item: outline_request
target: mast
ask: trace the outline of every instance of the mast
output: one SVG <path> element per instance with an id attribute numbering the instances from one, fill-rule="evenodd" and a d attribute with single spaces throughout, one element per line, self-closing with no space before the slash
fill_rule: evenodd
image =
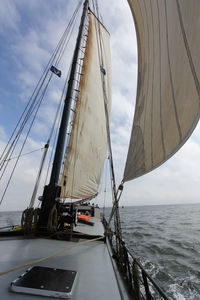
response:
<path id="1" fill-rule="evenodd" d="M 63 156 L 65 144 L 67 128 L 69 120 L 72 98 L 74 83 L 75 75 L 77 71 L 77 65 L 83 32 L 85 22 L 88 8 L 88 0 L 85 0 L 83 7 L 83 11 L 80 24 L 73 57 L 71 70 L 68 83 L 68 87 L 66 95 L 61 121 L 58 137 L 55 153 L 51 175 L 49 185 L 45 185 L 43 193 L 41 211 L 38 223 L 38 228 L 47 228 L 48 218 L 50 213 L 55 203 L 56 198 L 60 196 L 61 187 L 58 185 L 59 177 Z"/>
<path id="2" fill-rule="evenodd" d="M 85 0 L 83 10 L 83 12 L 79 29 L 79 31 L 74 52 L 71 70 L 69 79 L 68 84 L 67 95 L 66 93 L 65 103 L 62 116 L 60 128 L 57 143 L 54 159 L 53 166 L 50 179 L 50 184 L 58 184 L 59 177 L 62 161 L 65 143 L 67 128 L 68 124 L 71 105 L 73 89 L 75 75 L 77 70 L 77 62 L 79 55 L 81 40 L 82 35 L 83 33 L 83 29 L 88 8 L 88 0 Z"/>

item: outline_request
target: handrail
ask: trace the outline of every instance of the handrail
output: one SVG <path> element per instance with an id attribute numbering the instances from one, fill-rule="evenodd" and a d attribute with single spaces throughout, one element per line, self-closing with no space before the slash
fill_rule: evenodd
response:
<path id="1" fill-rule="evenodd" d="M 123 240 L 120 241 L 120 246 L 121 248 L 120 255 L 117 255 L 117 252 L 114 247 L 113 238 L 114 235 L 111 229 L 107 234 L 109 241 L 115 257 L 119 268 L 123 274 L 123 276 L 125 279 L 135 300 L 143 300 L 141 299 L 153 300 L 154 298 L 150 289 L 149 282 L 151 283 L 154 290 L 159 295 L 160 299 L 169 300 L 167 296 L 154 280 L 147 272 L 143 266 L 138 260 L 130 251 L 126 246 Z M 145 292 L 145 298 L 140 286 L 140 282 L 141 282 Z M 103 222 L 106 229 L 107 221 L 104 217 Z M 139 271 L 140 269 L 140 275 Z"/>
<path id="2" fill-rule="evenodd" d="M 163 299 L 168 300 L 169 300 L 169 299 L 162 290 L 157 284 L 153 278 L 149 275 L 142 265 L 137 259 L 137 258 L 134 257 L 128 248 L 126 248 L 126 249 L 128 253 L 132 258 L 134 261 L 134 263 L 136 263 L 142 271 L 143 278 L 144 277 L 145 277 L 149 279 L 149 280 L 153 285 L 159 293 L 163 298 Z"/>

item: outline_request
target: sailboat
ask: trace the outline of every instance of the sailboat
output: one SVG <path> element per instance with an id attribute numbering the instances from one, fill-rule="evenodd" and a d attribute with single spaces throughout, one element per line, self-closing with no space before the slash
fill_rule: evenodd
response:
<path id="1" fill-rule="evenodd" d="M 123 241 L 119 210 L 119 201 L 122 195 L 125 182 L 129 181 L 150 172 L 168 159 L 181 147 L 191 134 L 199 119 L 199 70 L 198 55 L 199 51 L 198 34 L 198 1 L 171 1 L 150 1 L 128 0 L 134 18 L 138 44 L 138 83 L 135 112 L 126 163 L 123 177 L 118 189 L 116 185 L 110 135 L 111 83 L 109 39 L 110 35 L 101 20 L 97 5 L 91 5 L 85 0 L 69 75 L 63 91 L 62 107 L 57 110 L 56 117 L 61 115 L 52 169 L 49 180 L 40 196 L 41 208 L 33 208 L 44 164 L 57 119 L 53 123 L 53 128 L 43 150 L 43 154 L 36 182 L 29 207 L 23 211 L 21 226 L 1 232 L 1 290 L 3 299 L 21 298 L 43 299 L 42 296 L 54 298 L 91 299 L 154 299 L 156 292 L 161 299 L 169 299 L 162 290 L 145 270 L 140 261 L 131 254 Z M 29 119 L 29 128 L 19 151 L 13 170 L 23 153 L 24 146 L 52 76 L 62 77 L 62 73 L 58 64 L 71 32 L 80 4 L 79 2 L 67 28 L 49 62 L 1 157 L 1 169 L 4 174 L 20 136 Z M 88 204 L 97 194 L 107 150 L 109 158 L 112 189 L 113 207 L 108 222 L 103 218 L 99 207 Z M 110 227 L 110 223 L 114 217 L 114 233 Z M 66 149 L 67 129 L 70 129 Z M 7 184 L 1 200 L 7 191 Z M 12 180 L 12 171 L 8 183 Z"/>

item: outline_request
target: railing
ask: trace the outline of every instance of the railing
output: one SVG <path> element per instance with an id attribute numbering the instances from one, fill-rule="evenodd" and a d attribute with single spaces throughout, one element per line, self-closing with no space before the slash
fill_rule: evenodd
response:
<path id="1" fill-rule="evenodd" d="M 153 279 L 147 272 L 137 258 L 133 256 L 131 252 L 127 248 L 123 240 L 120 242 L 120 246 L 118 246 L 120 253 L 117 253 L 114 244 L 114 238 L 113 240 L 114 235 L 112 231 L 110 230 L 107 235 L 114 255 L 113 256 L 116 260 L 117 265 L 122 273 L 130 292 L 133 296 L 133 300 L 142 300 L 144 299 L 149 300 L 162 299 L 169 300 L 169 299 L 162 290 Z M 104 218 L 103 222 L 106 229 L 107 222 Z"/>
<path id="2" fill-rule="evenodd" d="M 143 286 L 145 290 L 146 299 L 149 300 L 153 299 L 159 295 L 161 300 L 162 299 L 169 300 L 169 299 L 159 286 L 157 284 L 154 280 L 147 272 L 139 261 L 132 255 L 128 249 L 124 246 L 124 251 L 126 251 L 128 255 L 129 264 L 131 264 L 132 268 L 132 283 L 136 295 L 136 299 L 141 299 L 139 298 L 140 292 L 140 286 L 139 281 L 142 282 Z M 153 288 L 155 294 L 158 294 L 153 296 L 151 291 L 152 291 Z"/>

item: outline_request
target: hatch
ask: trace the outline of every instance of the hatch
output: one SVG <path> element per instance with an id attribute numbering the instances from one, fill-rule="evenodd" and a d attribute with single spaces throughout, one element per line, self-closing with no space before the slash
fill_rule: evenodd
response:
<path id="1" fill-rule="evenodd" d="M 71 298 L 73 291 L 75 282 L 77 277 L 77 273 L 76 271 L 60 269 L 46 267 L 40 266 L 35 266 L 30 268 L 24 273 L 11 283 L 10 287 L 11 291 L 21 293 L 31 294 L 51 297 L 60 298 Z"/>

